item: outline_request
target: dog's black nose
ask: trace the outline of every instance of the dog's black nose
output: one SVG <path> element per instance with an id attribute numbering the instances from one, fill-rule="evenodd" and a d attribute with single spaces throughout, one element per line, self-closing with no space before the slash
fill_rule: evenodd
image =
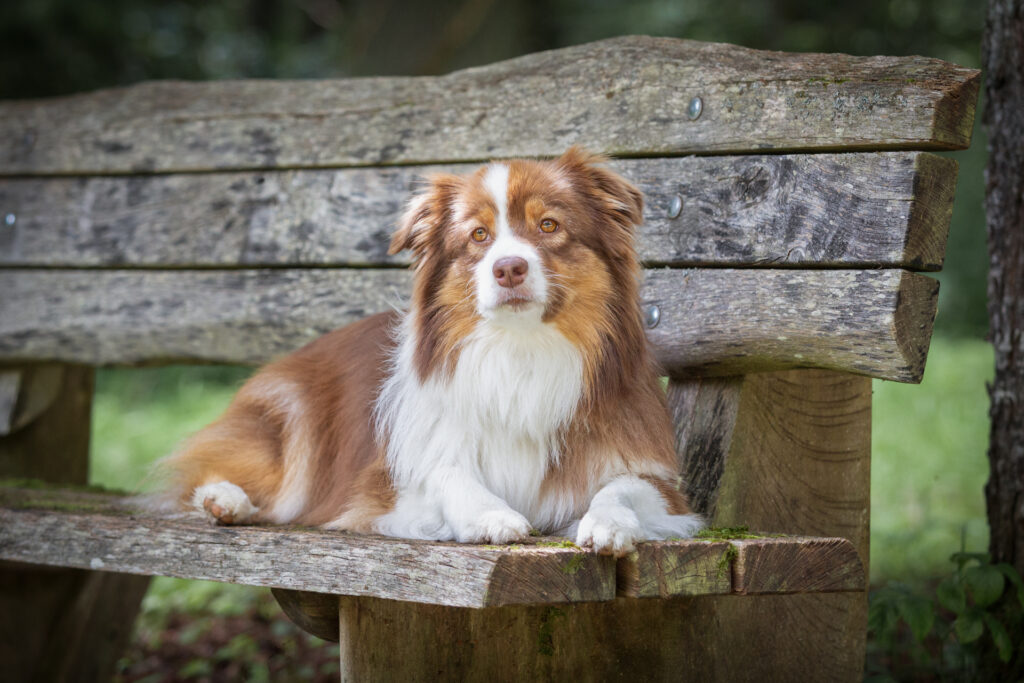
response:
<path id="1" fill-rule="evenodd" d="M 502 258 L 495 262 L 492 270 L 495 278 L 502 287 L 508 288 L 512 288 L 522 284 L 528 271 L 528 264 L 523 258 L 512 256 Z"/>

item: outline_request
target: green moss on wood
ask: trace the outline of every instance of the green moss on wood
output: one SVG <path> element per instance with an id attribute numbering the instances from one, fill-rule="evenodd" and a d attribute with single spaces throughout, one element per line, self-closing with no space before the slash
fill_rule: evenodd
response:
<path id="1" fill-rule="evenodd" d="M 831 84 L 842 84 L 849 81 L 849 78 L 834 78 L 816 77 L 808 79 L 808 84 L 819 83 L 824 87 L 826 87 Z"/>
<path id="2" fill-rule="evenodd" d="M 553 638 L 554 626 L 557 619 L 565 618 L 566 612 L 560 608 L 554 607 L 550 607 L 542 614 L 540 625 L 538 632 L 538 653 L 544 656 L 553 656 L 555 652 Z"/>
<path id="3" fill-rule="evenodd" d="M 562 572 L 569 575 L 574 575 L 582 568 L 584 553 L 580 552 L 572 556 L 567 564 L 561 568 Z"/>
<path id="4" fill-rule="evenodd" d="M 694 538 L 694 540 L 709 542 L 719 542 L 733 540 L 772 538 L 784 537 L 784 534 L 761 534 L 751 532 L 745 524 L 741 526 L 727 527 L 714 527 L 701 530 Z"/>
<path id="5" fill-rule="evenodd" d="M 736 547 L 730 544 L 722 554 L 719 560 L 717 567 L 716 575 L 718 579 L 724 578 L 728 572 L 730 572 L 732 564 L 738 558 L 738 551 Z"/>

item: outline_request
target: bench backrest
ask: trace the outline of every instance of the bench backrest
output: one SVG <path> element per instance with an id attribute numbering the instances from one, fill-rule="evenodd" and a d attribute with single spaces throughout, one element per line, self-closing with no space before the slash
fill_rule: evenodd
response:
<path id="1" fill-rule="evenodd" d="M 979 72 L 932 59 L 772 53 L 675 39 L 627 37 L 538 54 L 440 77 L 300 81 L 158 82 L 62 98 L 0 104 L 0 363 L 52 361 L 93 365 L 180 362 L 261 363 L 335 327 L 405 301 L 410 277 L 403 258 L 386 255 L 389 233 L 419 175 L 439 167 L 458 170 L 492 158 L 558 154 L 574 142 L 615 157 L 612 166 L 639 185 L 648 199 L 638 248 L 647 268 L 643 292 L 651 342 L 672 375 L 741 373 L 790 367 L 822 367 L 908 382 L 921 379 L 937 300 L 937 282 L 916 272 L 941 268 L 956 178 L 956 162 L 922 151 L 965 148 L 970 139 Z"/>

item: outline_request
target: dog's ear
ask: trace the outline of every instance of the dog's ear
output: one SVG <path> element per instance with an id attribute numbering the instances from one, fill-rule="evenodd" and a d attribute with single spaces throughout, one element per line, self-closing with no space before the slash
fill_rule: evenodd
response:
<path id="1" fill-rule="evenodd" d="M 595 200 L 602 211 L 618 225 L 632 234 L 636 226 L 643 222 L 643 196 L 639 189 L 620 175 L 606 168 L 607 157 L 589 152 L 578 145 L 573 145 L 555 162 L 572 176 L 582 180 L 581 185 L 591 199 Z"/>
<path id="2" fill-rule="evenodd" d="M 449 174 L 436 174 L 427 178 L 427 185 L 410 199 L 389 245 L 388 254 L 393 255 L 405 249 L 412 249 L 418 258 L 426 252 L 432 235 L 450 220 L 452 207 L 452 200 L 462 181 L 460 177 Z"/>
<path id="3" fill-rule="evenodd" d="M 632 183 L 606 167 L 607 157 L 589 152 L 578 146 L 573 146 L 555 161 L 556 165 L 571 178 L 597 210 L 609 229 L 601 231 L 613 253 L 626 258 L 635 258 L 633 240 L 636 229 L 643 221 L 643 195 Z"/>

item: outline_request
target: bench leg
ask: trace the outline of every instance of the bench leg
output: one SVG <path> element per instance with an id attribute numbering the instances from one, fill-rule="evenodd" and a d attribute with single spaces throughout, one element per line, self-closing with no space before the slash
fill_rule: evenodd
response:
<path id="1" fill-rule="evenodd" d="M 843 595 L 832 594 L 812 603 L 799 600 L 808 596 L 707 596 L 666 599 L 618 599 L 608 603 L 490 608 L 478 610 L 409 603 L 370 598 L 342 597 L 339 611 L 341 681 L 366 683 L 390 681 L 461 681 L 491 683 L 498 681 L 700 681 L 739 682 L 849 680 L 848 666 L 853 658 L 846 653 L 822 654 L 819 638 L 794 637 L 794 630 L 814 625 L 832 633 L 845 627 Z M 806 679 L 794 678 L 795 667 L 780 666 L 774 655 L 762 663 L 745 654 L 749 649 L 762 654 L 769 645 L 784 645 L 786 656 L 802 659 L 815 673 Z M 759 606 L 752 612 L 767 611 L 781 620 L 766 632 L 762 621 L 747 625 L 739 617 L 753 613 L 745 607 L 755 600 Z M 790 629 L 779 636 L 775 631 Z"/>
<path id="2" fill-rule="evenodd" d="M 0 564 L 0 655 L 6 680 L 29 681 L 108 681 L 132 633 L 132 626 L 150 577 L 145 577 L 10 563 Z M 0 369 L 0 477 L 37 479 L 58 484 L 80 485 L 87 483 L 89 438 L 94 375 L 92 368 L 68 366 L 33 367 Z"/>
<path id="3" fill-rule="evenodd" d="M 857 549 L 866 570 L 869 565 L 870 455 L 871 379 L 827 371 L 801 370 L 750 375 L 740 378 L 670 382 L 669 399 L 677 424 L 677 448 L 695 506 L 707 515 L 715 526 L 747 525 L 756 530 L 848 538 Z M 862 681 L 867 627 L 867 593 L 857 593 L 709 598 L 705 605 L 714 612 L 721 627 L 711 648 L 729 664 L 724 680 L 744 680 L 755 672 L 765 680 Z"/>
<path id="4" fill-rule="evenodd" d="M 485 683 L 500 681 L 609 681 L 714 680 L 715 661 L 705 646 L 707 632 L 714 629 L 715 616 L 701 607 L 701 599 L 648 600 L 618 599 L 612 602 L 468 609 L 427 605 L 370 598 L 341 597 L 339 613 L 342 682 L 413 681 L 477 681 Z"/>

